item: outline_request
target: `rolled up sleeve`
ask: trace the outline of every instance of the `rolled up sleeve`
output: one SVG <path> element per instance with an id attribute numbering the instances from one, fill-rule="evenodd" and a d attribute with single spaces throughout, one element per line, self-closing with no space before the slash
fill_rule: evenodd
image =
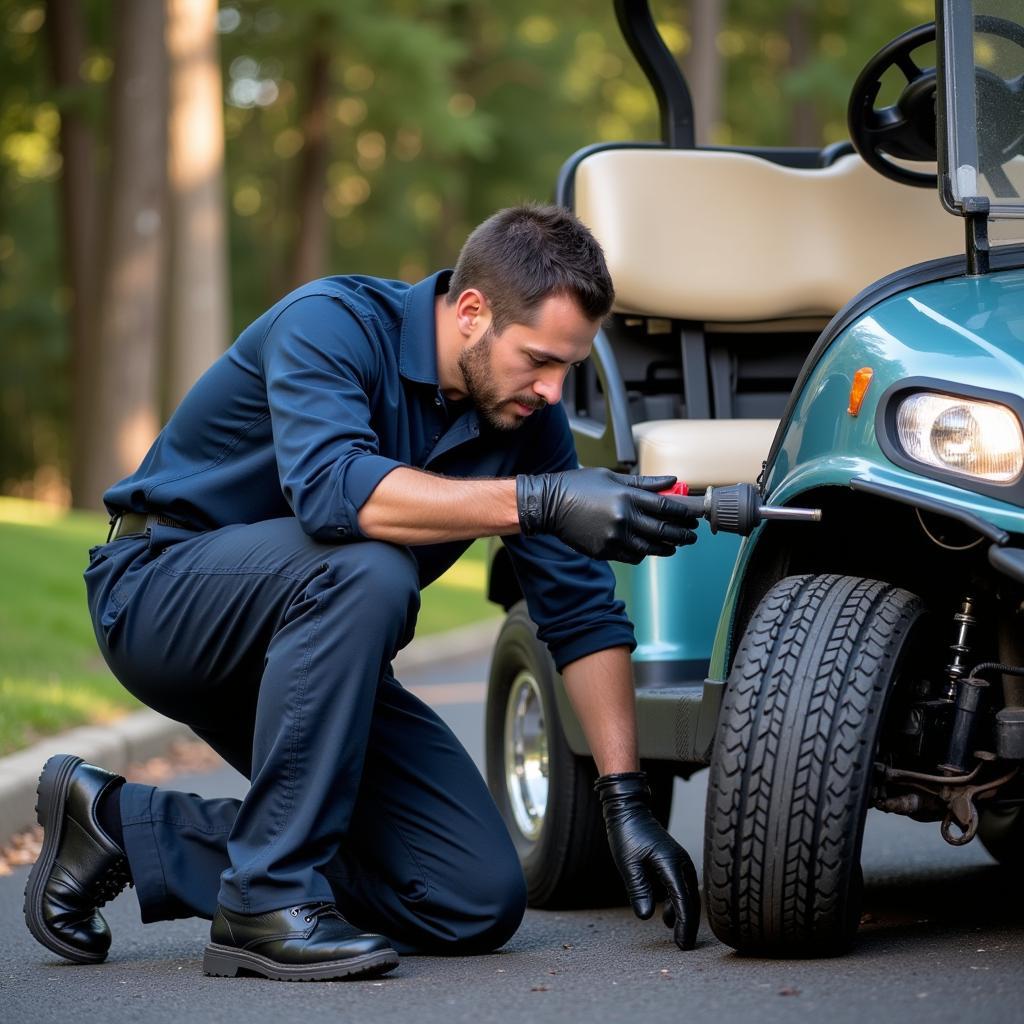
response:
<path id="1" fill-rule="evenodd" d="M 304 295 L 285 308 L 269 327 L 261 350 L 278 472 L 283 494 L 304 531 L 322 542 L 340 542 L 362 537 L 358 522 L 358 512 L 384 476 L 404 464 L 379 454 L 378 438 L 371 427 L 370 395 L 380 374 L 380 356 L 362 324 L 341 302 L 328 295 Z"/>
<path id="2" fill-rule="evenodd" d="M 546 643 L 559 671 L 566 665 L 589 654 L 612 647 L 625 646 L 632 651 L 636 646 L 634 631 L 622 601 L 615 598 L 615 577 L 609 564 L 578 553 L 552 535 L 538 535 L 527 537 L 518 534 L 503 538 L 540 639 Z M 548 409 L 544 444 L 528 445 L 516 471 L 524 473 L 555 472 L 577 468 L 578 460 L 567 419 L 561 405 Z"/>

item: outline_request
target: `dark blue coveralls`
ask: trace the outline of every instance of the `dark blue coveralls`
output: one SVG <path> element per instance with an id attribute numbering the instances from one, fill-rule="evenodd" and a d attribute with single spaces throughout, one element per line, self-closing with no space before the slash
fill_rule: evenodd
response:
<path id="1" fill-rule="evenodd" d="M 350 276 L 322 279 L 293 292 L 249 326 L 185 397 L 136 472 L 103 496 L 110 512 L 160 513 L 176 523 L 92 548 L 85 581 L 99 647 L 117 679 L 145 704 L 189 726 L 252 782 L 245 800 L 212 799 L 135 784 L 124 785 L 120 801 L 126 849 L 144 921 L 212 915 L 218 902 L 237 912 L 254 913 L 317 900 L 334 900 L 353 924 L 390 937 L 399 949 L 458 952 L 497 947 L 517 929 L 525 906 L 524 881 L 508 834 L 472 760 L 436 714 L 396 682 L 389 663 L 413 633 L 421 590 L 454 562 L 469 542 L 403 547 L 366 539 L 356 515 L 379 481 L 402 464 L 456 477 L 491 477 L 576 468 L 576 455 L 562 406 L 537 411 L 513 432 L 493 431 L 469 408 L 450 408 L 438 388 L 433 304 L 451 277 L 447 270 L 416 284 Z M 505 538 L 532 616 L 559 667 L 596 650 L 635 643 L 608 566 L 577 554 L 552 537 Z"/>

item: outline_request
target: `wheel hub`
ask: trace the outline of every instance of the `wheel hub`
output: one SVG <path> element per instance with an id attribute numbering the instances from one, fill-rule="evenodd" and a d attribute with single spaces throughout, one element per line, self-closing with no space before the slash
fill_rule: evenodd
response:
<path id="1" fill-rule="evenodd" d="M 506 711 L 504 737 L 504 761 L 506 785 L 513 817 L 518 828 L 527 839 L 534 841 L 539 838 L 543 825 L 548 796 L 548 745 L 543 709 L 539 687 L 530 670 L 521 670 L 510 687 Z"/>

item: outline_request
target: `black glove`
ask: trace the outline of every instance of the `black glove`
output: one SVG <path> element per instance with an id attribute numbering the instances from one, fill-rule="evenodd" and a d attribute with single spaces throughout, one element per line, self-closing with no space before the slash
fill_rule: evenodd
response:
<path id="1" fill-rule="evenodd" d="M 645 773 L 639 771 L 609 774 L 598 778 L 594 787 L 601 800 L 612 856 L 626 886 L 628 897 L 637 916 L 645 920 L 652 916 L 655 902 L 651 881 L 659 882 L 668 897 L 663 918 L 668 927 L 673 928 L 673 939 L 681 950 L 694 948 L 700 920 L 701 908 L 696 871 L 689 855 L 667 832 L 655 818 L 650 808 L 650 794 Z"/>
<path id="2" fill-rule="evenodd" d="M 677 546 L 695 543 L 697 521 L 679 501 L 655 493 L 673 486 L 676 478 L 671 476 L 628 476 L 614 473 L 607 469 L 579 469 L 565 472 L 517 476 L 517 503 L 523 535 L 552 534 L 577 551 L 594 558 L 611 559 L 637 564 L 647 555 L 671 555 Z"/>

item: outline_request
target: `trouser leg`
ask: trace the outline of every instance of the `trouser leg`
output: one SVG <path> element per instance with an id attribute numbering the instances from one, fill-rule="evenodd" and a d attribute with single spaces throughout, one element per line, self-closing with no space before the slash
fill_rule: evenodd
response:
<path id="1" fill-rule="evenodd" d="M 121 788 L 120 806 L 126 851 L 134 879 L 143 922 L 198 916 L 211 920 L 216 910 L 221 875 L 230 867 L 227 841 L 242 802 L 231 798 L 206 799 L 194 794 L 129 783 Z M 229 764 L 248 779 L 251 767 L 257 693 L 253 691 L 247 704 L 242 694 L 235 694 L 233 715 L 225 714 L 220 728 L 201 728 L 193 730 Z"/>
<path id="2" fill-rule="evenodd" d="M 525 883 L 512 842 L 479 773 L 461 744 L 434 711 L 387 676 L 377 694 L 363 775 L 351 824 L 334 858 L 324 869 L 337 902 L 350 921 L 367 930 L 386 935 L 400 952 L 466 953 L 487 951 L 503 944 L 518 929 L 525 907 Z M 194 795 L 129 785 L 121 791 L 131 866 L 146 865 L 147 877 L 161 881 L 140 896 L 145 921 L 148 909 L 155 906 L 160 917 L 211 916 L 216 908 L 220 872 L 229 865 L 227 839 L 240 803 L 232 800 L 204 800 Z M 209 739 L 230 759 L 235 739 L 222 733 Z"/>
<path id="3" fill-rule="evenodd" d="M 101 585 L 89 596 L 102 648 L 117 678 L 147 704 L 202 731 L 223 729 L 234 699 L 243 710 L 256 690 L 249 793 L 237 808 L 227 836 L 228 866 L 221 876 L 218 901 L 247 914 L 334 896 L 322 871 L 348 830 L 359 785 L 377 687 L 394 653 L 410 636 L 419 600 L 415 562 L 407 550 L 371 542 L 340 546 L 318 545 L 289 519 L 222 529 L 170 547 L 138 571 L 110 609 Z M 156 855 L 162 854 L 161 826 L 182 827 L 182 806 L 176 797 L 150 794 L 147 808 L 138 790 L 128 790 L 122 801 L 133 855 L 139 863 L 140 900 L 151 894 L 149 917 L 170 916 L 158 903 L 167 878 L 156 876 L 157 863 L 135 849 L 147 818 Z M 187 822 L 185 847 L 213 851 L 196 862 L 215 863 L 218 832 L 227 822 L 232 806 L 200 807 Z"/>
<path id="4" fill-rule="evenodd" d="M 125 848 L 136 889 L 143 923 L 195 916 L 211 919 L 216 909 L 221 875 L 229 868 L 228 837 L 236 820 L 241 801 L 233 799 L 204 799 L 196 795 L 129 783 L 122 787 L 120 801 Z"/>
<path id="5" fill-rule="evenodd" d="M 389 677 L 379 691 L 364 774 L 350 831 L 329 871 L 342 912 L 357 925 L 387 935 L 400 952 L 468 953 L 489 951 L 503 944 L 517 930 L 526 908 L 526 884 L 513 843 L 482 777 L 458 739 L 432 709 Z"/>

